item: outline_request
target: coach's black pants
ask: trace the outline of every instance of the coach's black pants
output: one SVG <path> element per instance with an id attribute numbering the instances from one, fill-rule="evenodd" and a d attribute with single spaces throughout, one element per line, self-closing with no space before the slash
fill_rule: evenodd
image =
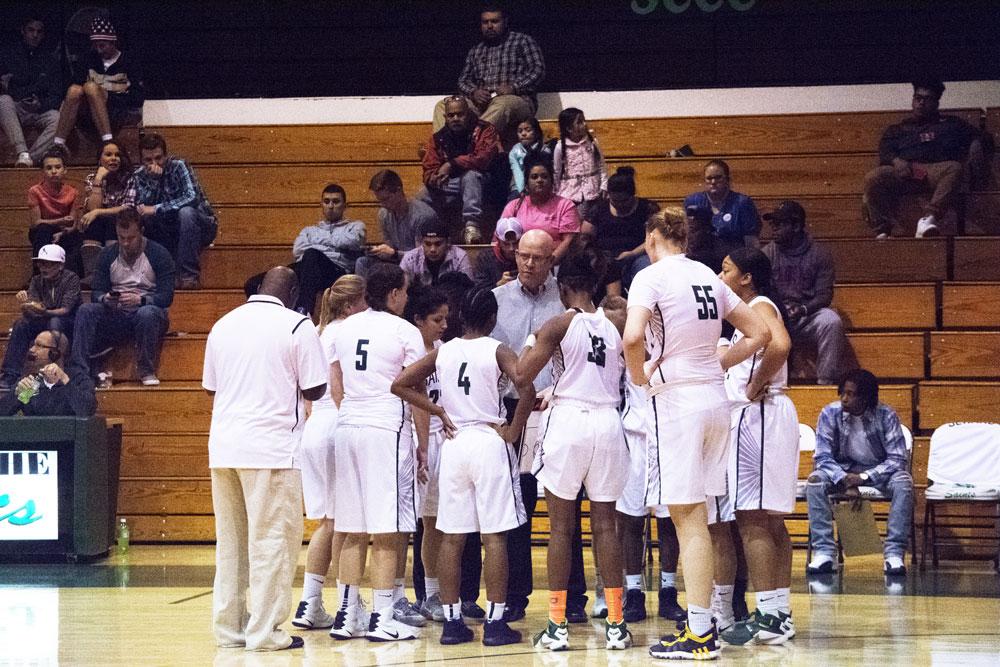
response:
<path id="1" fill-rule="evenodd" d="M 462 558 L 460 588 L 460 599 L 464 602 L 476 602 L 479 596 L 482 566 L 481 538 L 479 532 L 467 534 Z M 413 579 L 416 599 L 421 601 L 426 599 L 425 578 L 425 573 L 422 561 L 422 541 L 424 526 L 422 519 L 418 519 L 417 530 L 413 536 Z"/>

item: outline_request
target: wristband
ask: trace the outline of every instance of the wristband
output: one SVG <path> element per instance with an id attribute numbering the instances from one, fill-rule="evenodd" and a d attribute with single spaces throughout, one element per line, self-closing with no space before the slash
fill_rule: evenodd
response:
<path id="1" fill-rule="evenodd" d="M 523 347 L 524 348 L 530 347 L 534 347 L 537 341 L 536 337 L 534 333 L 528 335 L 524 342 Z"/>

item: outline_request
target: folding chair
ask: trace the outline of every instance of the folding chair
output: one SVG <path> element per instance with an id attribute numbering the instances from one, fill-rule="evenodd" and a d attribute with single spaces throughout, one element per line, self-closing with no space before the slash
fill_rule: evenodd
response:
<path id="1" fill-rule="evenodd" d="M 865 486 L 858 487 L 860 496 L 864 499 L 876 502 L 891 502 L 890 498 L 875 487 Z M 912 458 L 913 438 L 911 430 L 905 425 L 901 425 L 907 452 L 907 470 L 912 473 Z M 911 563 L 915 566 L 917 562 L 916 549 L 915 516 L 911 512 L 910 521 L 910 534 L 909 538 L 911 558 Z M 830 494 L 830 499 L 832 504 L 844 502 L 849 502 L 853 499 L 841 493 Z M 838 563 L 844 563 L 843 550 L 838 533 L 837 539 L 838 555 Z M 811 561 L 812 555 L 811 533 L 810 531 L 807 553 L 807 562 Z"/>
<path id="2" fill-rule="evenodd" d="M 1000 424 L 982 423 L 950 423 L 941 426 L 932 434 L 928 466 L 928 487 L 925 493 L 925 509 L 923 523 L 923 536 L 920 566 L 924 569 L 929 540 L 934 568 L 939 564 L 939 546 L 959 546 L 966 543 L 995 545 L 995 549 L 991 555 L 969 555 L 961 559 L 985 558 L 993 560 L 994 567 L 1000 571 Z M 948 506 L 964 506 L 965 513 L 947 513 Z M 973 509 L 990 508 L 991 514 L 973 514 Z M 992 535 L 977 535 L 975 531 L 991 531 Z M 955 530 L 970 532 L 967 536 L 955 534 Z M 942 529 L 950 534 L 939 536 Z"/>

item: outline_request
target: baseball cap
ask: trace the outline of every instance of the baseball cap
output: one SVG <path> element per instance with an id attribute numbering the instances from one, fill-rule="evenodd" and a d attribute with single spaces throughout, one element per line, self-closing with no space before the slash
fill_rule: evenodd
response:
<path id="1" fill-rule="evenodd" d="M 40 249 L 37 256 L 32 258 L 33 260 L 37 260 L 64 263 L 66 258 L 65 251 L 61 246 L 54 244 L 50 244 L 42 247 Z"/>
<path id="2" fill-rule="evenodd" d="M 506 235 L 514 233 L 514 241 L 519 241 L 523 234 L 523 229 L 519 221 L 512 216 L 507 218 L 501 218 L 497 221 L 495 235 L 497 239 L 506 240 Z"/>
<path id="3" fill-rule="evenodd" d="M 420 231 L 422 237 L 442 238 L 449 239 L 449 232 L 447 227 L 443 222 L 436 218 L 425 221 L 421 226 Z"/>
<path id="4" fill-rule="evenodd" d="M 765 220 L 779 220 L 796 221 L 801 223 L 805 223 L 806 215 L 804 209 L 798 202 L 791 200 L 785 200 L 778 205 L 773 212 L 767 213 L 761 217 Z"/>
<path id="5" fill-rule="evenodd" d="M 90 41 L 117 41 L 116 31 L 113 25 L 107 18 L 99 17 L 95 17 L 91 24 Z"/>

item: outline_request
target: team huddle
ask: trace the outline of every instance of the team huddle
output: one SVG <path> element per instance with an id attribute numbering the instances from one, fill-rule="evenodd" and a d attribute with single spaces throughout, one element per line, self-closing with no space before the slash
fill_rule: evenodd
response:
<path id="1" fill-rule="evenodd" d="M 487 601 L 482 643 L 494 647 L 523 641 L 505 614 L 508 590 L 507 534 L 528 520 L 519 480 L 523 457 L 533 452 L 531 471 L 543 487 L 552 528 L 548 547 L 549 619 L 532 640 L 537 648 L 556 651 L 570 648 L 567 609 L 572 540 L 581 490 L 589 501 L 595 556 L 603 581 L 606 610 L 604 640 L 609 651 L 630 648 L 633 639 L 623 614 L 622 517 L 672 517 L 686 571 L 687 620 L 649 649 L 652 657 L 702 659 L 718 657 L 721 643 L 782 643 L 795 634 L 787 601 L 792 549 L 781 517 L 794 507 L 798 452 L 798 419 L 786 395 L 788 339 L 778 307 L 768 297 L 771 266 L 759 250 L 740 248 L 726 258 L 721 275 L 684 255 L 688 223 L 682 210 L 670 208 L 648 219 L 645 246 L 653 264 L 636 275 L 627 299 L 607 296 L 598 308 L 593 300 L 605 267 L 600 254 L 585 252 L 564 259 L 554 279 L 564 309 L 513 347 L 494 338 L 499 308 L 495 289 L 468 290 L 450 315 L 444 297 L 408 296 L 408 278 L 396 265 L 377 266 L 366 279 L 343 276 L 324 295 L 319 341 L 329 364 L 329 390 L 313 403 L 301 446 L 302 488 L 308 518 L 321 520 L 310 542 L 302 599 L 292 623 L 299 628 L 328 628 L 333 639 L 404 640 L 418 637 L 424 616 L 443 621 L 442 645 L 473 641 L 459 589 L 466 536 L 479 532 L 485 550 L 484 573 Z M 758 604 L 749 618 L 737 620 L 732 612 L 733 543 L 729 528 L 735 519 L 741 529 Z M 404 594 L 405 549 L 422 517 L 426 599 L 422 606 L 410 605 Z M 518 446 L 532 410 L 542 410 L 537 442 L 525 449 Z M 324 578 L 330 568 L 337 576 L 337 601 L 328 614 L 321 597 Z M 371 611 L 358 595 L 370 544 Z M 441 334 L 459 320 L 462 334 L 442 344 Z M 536 392 L 536 375 L 550 371 L 552 387 Z M 724 319 L 736 328 L 731 340 L 720 345 Z M 512 385 L 518 400 L 503 400 Z"/>

